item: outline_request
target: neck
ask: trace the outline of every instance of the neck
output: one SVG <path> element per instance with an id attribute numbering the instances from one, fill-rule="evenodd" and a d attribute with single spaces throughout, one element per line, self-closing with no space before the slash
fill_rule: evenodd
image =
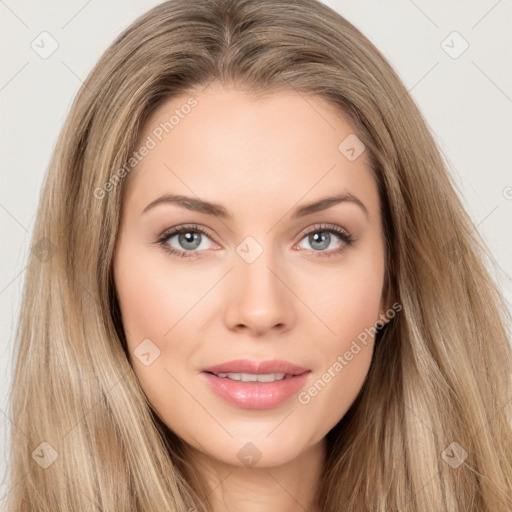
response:
<path id="1" fill-rule="evenodd" d="M 322 438 L 320 442 L 310 447 L 293 459 L 279 466 L 265 466 L 258 464 L 251 467 L 227 464 L 211 457 L 190 447 L 192 464 L 202 482 L 206 484 L 207 500 L 213 512 L 274 512 L 278 510 L 282 512 L 321 512 L 318 504 L 314 502 L 316 490 L 321 479 L 325 461 L 326 440 Z"/>

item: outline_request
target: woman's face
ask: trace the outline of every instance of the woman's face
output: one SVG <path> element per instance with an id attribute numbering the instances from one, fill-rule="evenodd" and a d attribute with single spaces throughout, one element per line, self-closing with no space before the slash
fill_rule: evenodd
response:
<path id="1" fill-rule="evenodd" d="M 226 464 L 272 466 L 292 461 L 318 444 L 344 415 L 360 391 L 371 362 L 375 325 L 387 307 L 382 297 L 384 277 L 384 248 L 377 188 L 364 151 L 350 126 L 325 100 L 288 91 L 257 100 L 237 90 L 214 86 L 172 99 L 155 111 L 144 127 L 137 145 L 139 163 L 128 177 L 114 261 L 114 277 L 132 365 L 146 396 L 163 421 L 183 440 L 203 454 Z"/>

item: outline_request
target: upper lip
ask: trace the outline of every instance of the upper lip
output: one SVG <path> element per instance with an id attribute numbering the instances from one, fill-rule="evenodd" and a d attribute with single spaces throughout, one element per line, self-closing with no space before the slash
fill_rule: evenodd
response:
<path id="1" fill-rule="evenodd" d="M 222 373 L 240 373 L 261 374 L 282 373 L 294 375 L 299 375 L 308 371 L 310 369 L 282 360 L 277 360 L 257 361 L 245 359 L 239 359 L 226 362 L 205 368 L 201 371 L 217 374 Z"/>

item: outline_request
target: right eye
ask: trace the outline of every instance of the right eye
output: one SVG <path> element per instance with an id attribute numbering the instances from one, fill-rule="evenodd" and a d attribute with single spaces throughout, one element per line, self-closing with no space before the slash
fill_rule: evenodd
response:
<path id="1" fill-rule="evenodd" d="M 165 250 L 174 256 L 190 259 L 196 257 L 196 253 L 209 248 L 210 247 L 203 247 L 203 249 L 198 250 L 201 246 L 205 238 L 211 240 L 206 230 L 199 226 L 194 224 L 195 225 L 186 225 L 173 227 L 165 231 L 157 241 Z M 176 243 L 180 246 L 176 247 L 171 245 L 170 242 L 174 238 L 176 238 Z"/>

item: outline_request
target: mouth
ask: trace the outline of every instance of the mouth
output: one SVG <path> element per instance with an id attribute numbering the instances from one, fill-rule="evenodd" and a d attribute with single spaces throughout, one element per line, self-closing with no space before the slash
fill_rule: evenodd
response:
<path id="1" fill-rule="evenodd" d="M 206 372 L 221 378 L 226 378 L 231 380 L 245 382 L 245 383 L 252 382 L 263 382 L 263 383 L 279 381 L 289 378 L 295 377 L 295 374 L 275 373 L 258 374 L 244 373 L 220 373 L 216 374 L 211 372 Z"/>
<path id="2" fill-rule="evenodd" d="M 286 361 L 276 360 L 259 362 L 248 360 L 236 360 L 203 369 L 201 373 L 209 386 L 217 395 L 229 403 L 238 407 L 246 409 L 269 409 L 281 405 L 302 388 L 311 372 L 308 368 L 296 365 Z"/>
<path id="3" fill-rule="evenodd" d="M 224 374 L 228 376 L 231 374 L 236 376 L 237 374 L 244 375 L 283 375 L 279 380 L 287 376 L 296 376 L 311 370 L 309 368 L 303 367 L 284 360 L 277 360 L 257 361 L 245 359 L 238 359 L 213 366 L 205 368 L 201 371 L 217 375 Z M 235 376 L 235 380 L 239 380 Z"/>

